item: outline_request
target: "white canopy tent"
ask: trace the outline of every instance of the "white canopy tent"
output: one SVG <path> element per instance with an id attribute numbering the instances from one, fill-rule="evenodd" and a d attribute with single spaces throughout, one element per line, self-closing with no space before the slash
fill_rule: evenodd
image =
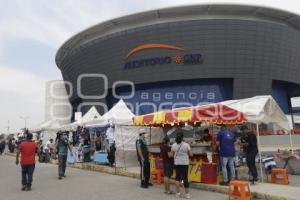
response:
<path id="1" fill-rule="evenodd" d="M 95 106 L 92 106 L 86 114 L 79 120 L 67 125 L 61 127 L 61 129 L 65 130 L 68 129 L 75 129 L 79 126 L 81 126 L 85 124 L 86 123 L 93 123 L 93 122 L 98 120 L 102 117 L 101 116 L 97 110 Z"/>
<path id="2" fill-rule="evenodd" d="M 44 122 L 40 124 L 35 128 L 31 129 L 33 131 L 58 131 L 60 129 L 61 125 L 57 120 L 51 120 Z"/>
<path id="3" fill-rule="evenodd" d="M 40 136 L 43 140 L 44 143 L 48 141 L 50 138 L 55 139 L 57 131 L 59 131 L 61 127 L 61 124 L 56 120 L 51 120 L 44 122 L 38 125 L 37 127 L 30 129 L 30 131 L 35 132 L 41 131 L 41 135 Z"/>
<path id="4" fill-rule="evenodd" d="M 257 96 L 250 98 L 243 99 L 237 100 L 232 100 L 221 102 L 221 104 L 223 104 L 246 114 L 247 118 L 247 120 L 251 123 L 266 123 L 266 124 L 270 123 L 274 123 L 278 125 L 280 127 L 285 130 L 290 130 L 290 127 L 289 122 L 286 116 L 273 98 L 272 96 L 268 95 L 264 96 Z"/>
<path id="5" fill-rule="evenodd" d="M 260 162 L 260 168 L 261 178 L 263 182 L 263 174 L 261 158 L 260 141 L 259 128 L 259 124 L 263 123 L 267 124 L 270 123 L 274 123 L 281 128 L 287 131 L 289 131 L 290 135 L 290 141 L 291 147 L 293 146 L 292 141 L 289 122 L 286 116 L 271 95 L 264 96 L 255 96 L 255 97 L 238 100 L 232 100 L 221 102 L 223 104 L 246 114 L 248 122 L 256 124 L 256 128 L 258 135 L 257 139 L 258 143 Z"/>
<path id="6" fill-rule="evenodd" d="M 135 142 L 138 137 L 138 132 L 139 128 L 133 126 L 133 122 L 132 120 L 135 115 L 131 111 L 127 106 L 125 102 L 122 99 L 116 104 L 106 113 L 98 120 L 90 121 L 84 124 L 87 127 L 105 127 L 112 123 L 113 123 L 115 127 L 114 129 L 116 149 L 117 149 L 116 154 L 116 167 L 129 167 L 138 165 L 136 155 Z"/>
<path id="7" fill-rule="evenodd" d="M 132 118 L 135 116 L 130 110 L 122 99 L 118 101 L 118 103 L 113 106 L 108 112 L 103 115 L 100 119 L 91 121 L 85 123 L 83 124 L 87 127 L 103 127 L 107 126 L 110 122 L 112 122 L 116 125 L 133 125 L 133 124 Z"/>
<path id="8" fill-rule="evenodd" d="M 54 130 L 59 130 L 61 126 L 59 123 L 60 122 L 58 122 L 54 120 L 55 121 L 49 121 L 41 125 L 41 129 L 44 130 L 52 130 L 56 131 Z"/>
<path id="9" fill-rule="evenodd" d="M 88 112 L 82 117 L 81 122 L 83 124 L 88 122 L 92 122 L 101 118 L 101 116 L 98 112 L 95 106 L 92 106 Z"/>

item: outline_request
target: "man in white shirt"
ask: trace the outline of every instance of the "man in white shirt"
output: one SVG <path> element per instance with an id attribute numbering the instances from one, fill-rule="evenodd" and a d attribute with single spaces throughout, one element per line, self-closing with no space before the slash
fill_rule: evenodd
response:
<path id="1" fill-rule="evenodd" d="M 115 132 L 113 124 L 110 124 L 106 131 L 106 140 L 105 147 L 108 153 L 110 151 L 110 147 L 114 144 L 115 140 Z"/>
<path id="2" fill-rule="evenodd" d="M 106 132 L 106 137 L 109 143 L 109 144 L 113 144 L 115 140 L 115 136 L 114 129 L 113 127 L 109 127 Z"/>

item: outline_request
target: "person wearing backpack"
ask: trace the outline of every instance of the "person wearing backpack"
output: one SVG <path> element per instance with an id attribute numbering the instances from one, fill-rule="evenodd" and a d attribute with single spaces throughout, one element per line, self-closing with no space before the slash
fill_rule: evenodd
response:
<path id="1" fill-rule="evenodd" d="M 68 148 L 71 153 L 72 156 L 72 151 L 68 141 L 68 135 L 65 133 L 59 133 L 58 136 L 56 144 L 57 148 L 58 160 L 58 178 L 60 181 L 63 177 L 67 177 L 65 176 L 66 166 L 68 152 Z"/>

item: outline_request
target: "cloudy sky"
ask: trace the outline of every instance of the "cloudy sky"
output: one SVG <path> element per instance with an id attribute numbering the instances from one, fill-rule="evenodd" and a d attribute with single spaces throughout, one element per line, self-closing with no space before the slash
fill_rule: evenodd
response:
<path id="1" fill-rule="evenodd" d="M 61 74 L 55 64 L 55 54 L 57 50 L 63 42 L 78 32 L 100 22 L 117 17 L 142 11 L 179 5 L 193 4 L 214 3 L 223 2 L 262 5 L 286 10 L 300 14 L 300 1 L 290 0 L 266 0 L 262 1 L 254 0 L 236 0 L 234 1 L 210 0 L 147 0 L 52 0 L 0 0 L 0 99 L 0 132 L 6 132 L 7 128 L 8 120 L 10 121 L 10 130 L 15 131 L 24 126 L 24 122 L 21 117 L 29 116 L 28 125 L 30 128 L 44 120 L 44 86 L 46 81 L 56 79 L 61 79 Z"/>

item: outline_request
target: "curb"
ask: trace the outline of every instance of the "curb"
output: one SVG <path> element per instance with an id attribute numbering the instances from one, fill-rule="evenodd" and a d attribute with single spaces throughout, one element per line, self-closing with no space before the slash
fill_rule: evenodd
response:
<path id="1" fill-rule="evenodd" d="M 73 164 L 68 164 L 68 167 L 78 169 L 92 171 L 104 173 L 132 178 L 137 179 L 139 179 L 140 175 L 136 173 L 132 172 L 129 172 L 122 168 L 116 168 L 102 165 L 98 165 L 93 163 L 77 163 Z M 191 188 L 201 190 L 220 193 L 227 194 L 228 194 L 228 187 L 221 186 L 217 185 L 213 185 L 198 183 L 191 183 L 190 186 Z M 265 194 L 256 192 L 252 192 L 253 196 L 254 199 L 261 200 L 296 200 L 296 199 L 274 196 L 269 194 Z M 52 161 L 48 164 L 52 164 L 56 165 L 58 164 L 57 160 L 50 160 Z M 5 155 L 10 156 L 15 156 L 15 154 L 9 153 L 5 153 Z"/>
<path id="2" fill-rule="evenodd" d="M 77 163 L 75 164 L 68 164 L 68 167 L 73 168 L 85 170 L 98 172 L 105 173 L 113 175 L 123 176 L 136 179 L 139 179 L 139 174 L 137 174 L 133 172 L 129 172 L 124 169 L 120 168 L 116 168 L 107 166 L 99 165 L 91 163 Z"/>
<path id="3" fill-rule="evenodd" d="M 11 153 L 7 152 L 5 153 L 4 154 L 4 155 L 14 157 L 16 156 L 16 153 Z"/>
<path id="4" fill-rule="evenodd" d="M 83 163 L 67 164 L 68 167 L 78 169 L 92 171 L 96 172 L 105 173 L 113 175 L 123 176 L 136 179 L 139 179 L 140 175 L 133 172 L 129 172 L 122 168 L 118 168 L 102 165 L 98 165 L 91 162 L 89 163 Z M 56 160 L 51 160 L 50 164 L 58 165 L 58 161 Z"/>
<path id="5" fill-rule="evenodd" d="M 113 168 L 108 166 L 98 165 L 90 163 L 77 163 L 73 165 L 68 165 L 68 167 L 86 170 L 93 171 L 110 174 L 112 175 L 116 175 L 128 177 L 136 179 L 139 179 L 140 175 L 136 173 L 132 172 L 129 172 L 124 169 L 120 168 Z M 227 194 L 228 194 L 228 188 L 223 186 L 215 185 L 211 185 L 199 183 L 192 183 L 190 184 L 191 188 L 201 190 L 220 193 Z M 267 194 L 252 192 L 253 196 L 254 199 L 261 200 L 296 200 L 294 199 L 288 198 L 275 196 Z M 52 164 L 57 164 L 57 162 L 52 162 Z"/>
<path id="6" fill-rule="evenodd" d="M 210 185 L 199 183 L 192 183 L 190 184 L 191 188 L 208 191 L 213 192 L 221 193 L 226 194 L 228 194 L 229 191 L 227 187 L 223 186 L 215 185 Z M 252 192 L 253 196 L 254 199 L 261 200 L 297 200 L 295 199 L 283 197 L 280 197 L 268 194 L 265 194 L 256 192 Z"/>

